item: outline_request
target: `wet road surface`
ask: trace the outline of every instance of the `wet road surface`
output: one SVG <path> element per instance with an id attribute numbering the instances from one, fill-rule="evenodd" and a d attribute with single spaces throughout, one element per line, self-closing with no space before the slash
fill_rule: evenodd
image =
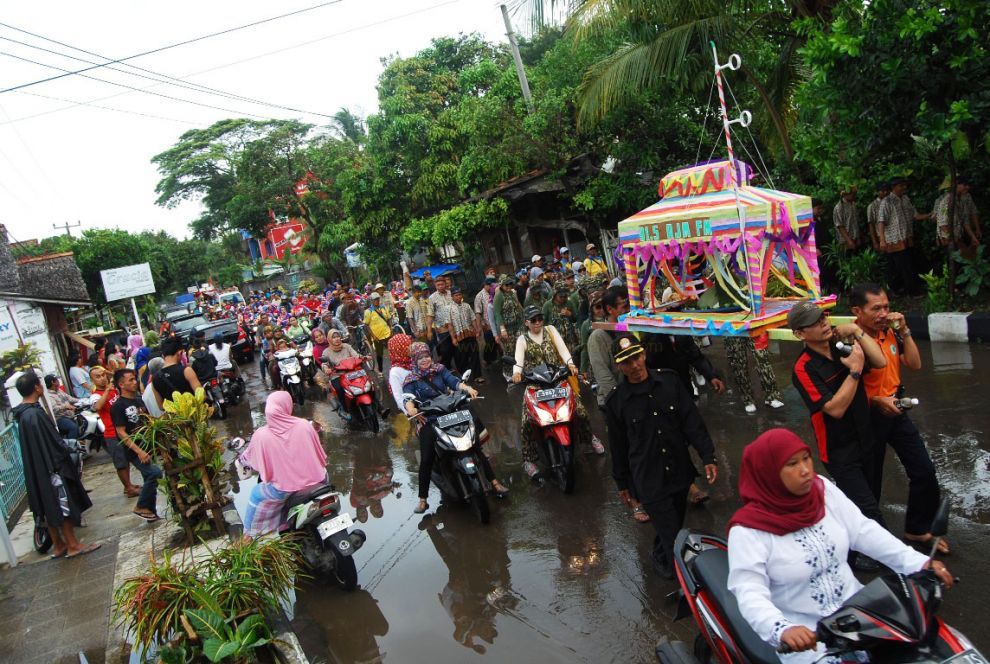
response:
<path id="1" fill-rule="evenodd" d="M 691 620 L 673 621 L 675 584 L 655 577 L 648 560 L 654 529 L 634 521 L 615 493 L 608 458 L 581 456 L 575 495 L 565 496 L 555 486 L 535 486 L 522 474 L 518 442 L 519 393 L 507 395 L 498 375 L 491 371 L 476 408 L 493 436 L 488 445 L 496 474 L 512 489 L 509 499 L 492 502 L 492 523 L 482 526 L 466 506 L 440 506 L 438 490 L 432 489 L 428 514 L 415 515 L 419 445 L 406 419 L 394 414 L 379 436 L 351 429 L 322 402 L 309 402 L 295 414 L 321 422 L 331 478 L 369 539 L 356 556 L 361 589 L 350 594 L 312 582 L 299 589 L 294 626 L 314 662 L 463 662 L 485 656 L 489 661 L 650 662 L 660 636 L 692 642 L 696 632 Z M 911 415 L 928 442 L 943 488 L 954 504 L 949 536 L 954 553 L 944 561 L 963 582 L 948 594 L 940 614 L 985 652 L 990 652 L 984 597 L 990 596 L 985 560 L 990 556 L 990 407 L 990 346 L 921 343 L 924 370 L 904 373 L 909 395 L 922 401 Z M 796 343 L 771 345 L 786 407 L 774 412 L 761 405 L 756 415 L 747 415 L 737 395 L 702 395 L 698 403 L 716 445 L 720 474 L 706 506 L 689 509 L 686 526 L 720 533 L 738 505 L 736 474 L 743 446 L 765 429 L 781 425 L 795 430 L 807 441 L 813 440 L 807 412 L 790 383 L 790 368 L 799 349 Z M 231 434 L 247 436 L 261 422 L 266 392 L 258 380 L 256 366 L 243 365 L 248 378 L 248 405 L 237 406 L 221 427 Z M 907 488 L 905 474 L 893 454 L 888 454 L 883 502 L 890 528 L 901 533 Z M 720 342 L 706 351 L 725 376 L 728 372 Z M 594 429 L 603 437 L 603 423 L 587 394 Z"/>

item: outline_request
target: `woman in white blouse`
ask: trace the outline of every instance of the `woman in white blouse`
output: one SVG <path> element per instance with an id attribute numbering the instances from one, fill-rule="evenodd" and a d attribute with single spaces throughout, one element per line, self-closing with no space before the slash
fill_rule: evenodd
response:
<path id="1" fill-rule="evenodd" d="M 818 620 L 834 612 L 862 587 L 846 561 L 849 550 L 860 551 L 904 575 L 927 567 L 929 558 L 909 547 L 862 513 L 838 488 L 815 475 L 809 447 L 794 433 L 785 429 L 772 429 L 762 434 L 744 449 L 739 485 L 744 505 L 730 520 L 728 543 L 729 570 L 728 587 L 737 599 L 740 610 L 759 637 L 777 649 L 783 642 L 797 654 L 780 656 L 785 662 L 812 662 L 820 657 L 825 647 L 817 644 L 814 630 Z M 932 568 L 948 588 L 954 579 L 942 563 L 935 561 Z"/>

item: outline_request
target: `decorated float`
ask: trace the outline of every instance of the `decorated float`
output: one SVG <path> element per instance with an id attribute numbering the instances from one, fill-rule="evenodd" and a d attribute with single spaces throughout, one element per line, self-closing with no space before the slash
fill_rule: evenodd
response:
<path id="1" fill-rule="evenodd" d="M 700 164 L 669 173 L 659 183 L 659 201 L 618 224 L 619 254 L 625 274 L 631 309 L 613 328 L 620 330 L 686 335 L 757 336 L 785 324 L 787 313 L 797 300 L 808 299 L 827 309 L 835 305 L 835 296 L 821 294 L 811 200 L 806 196 L 753 185 L 753 168 L 733 156 L 730 124 L 749 125 L 750 115 L 745 110 L 737 120 L 729 120 L 722 90 L 721 68 L 737 69 L 741 61 L 734 54 L 726 65 L 716 64 L 716 74 L 729 159 Z"/>

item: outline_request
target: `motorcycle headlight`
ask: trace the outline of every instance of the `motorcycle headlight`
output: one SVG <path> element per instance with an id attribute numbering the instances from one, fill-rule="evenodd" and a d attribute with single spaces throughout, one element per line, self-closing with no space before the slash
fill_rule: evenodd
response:
<path id="1" fill-rule="evenodd" d="M 535 410 L 538 416 L 539 420 L 539 424 L 542 426 L 546 426 L 554 423 L 554 419 L 552 415 L 546 410 L 538 406 Z"/>
<path id="2" fill-rule="evenodd" d="M 569 403 L 565 402 L 557 411 L 557 421 L 568 419 L 570 415 L 570 408 Z"/>
<path id="3" fill-rule="evenodd" d="M 364 393 L 364 390 L 361 388 L 352 386 L 348 388 L 351 394 L 356 396 Z"/>

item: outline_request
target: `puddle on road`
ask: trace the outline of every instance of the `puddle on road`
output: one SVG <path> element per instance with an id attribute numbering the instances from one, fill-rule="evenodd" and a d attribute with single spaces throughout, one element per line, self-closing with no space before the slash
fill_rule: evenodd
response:
<path id="1" fill-rule="evenodd" d="M 653 645 L 662 635 L 691 642 L 696 632 L 690 619 L 673 623 L 674 604 L 665 597 L 675 586 L 654 576 L 647 560 L 654 532 L 649 525 L 637 524 L 616 497 L 608 460 L 581 456 L 576 493 L 566 497 L 552 487 L 535 488 L 521 473 L 517 439 L 519 396 L 507 397 L 492 374 L 477 411 L 493 435 L 488 447 L 496 473 L 512 488 L 509 500 L 493 502 L 492 524 L 481 526 L 466 507 L 439 505 L 435 488 L 430 495 L 431 511 L 425 518 L 414 514 L 419 449 L 407 420 L 394 415 L 378 437 L 349 428 L 324 402 L 309 402 L 295 414 L 320 422 L 331 480 L 345 496 L 344 503 L 369 538 L 356 556 L 361 590 L 348 594 L 313 580 L 300 589 L 293 624 L 313 661 L 348 662 L 408 661 L 461 662 L 483 656 L 493 661 L 602 662 L 654 662 Z M 981 568 L 990 551 L 985 535 L 990 534 L 990 454 L 986 436 L 990 423 L 984 396 L 990 388 L 990 347 L 938 348 L 922 344 L 923 371 L 904 373 L 910 394 L 922 401 L 911 415 L 928 442 L 944 488 L 953 501 L 952 541 L 956 551 L 946 563 L 966 582 L 947 597 L 942 614 L 984 649 L 981 598 L 990 594 L 990 579 Z M 797 345 L 782 344 L 773 361 L 787 407 L 746 416 L 737 395 L 701 398 L 699 404 L 717 446 L 720 478 L 706 507 L 689 509 L 686 525 L 721 533 L 738 504 L 735 485 L 742 448 L 761 431 L 774 426 L 791 427 L 807 440 L 813 440 L 808 414 L 789 381 Z M 250 408 L 239 406 L 222 426 L 246 437 L 262 422 L 265 392 L 254 375 L 249 375 Z M 907 480 L 894 454 L 888 454 L 884 499 L 892 529 L 901 527 Z M 718 367 L 728 373 L 720 342 L 708 352 Z M 601 420 L 592 405 L 593 426 L 602 435 Z"/>

